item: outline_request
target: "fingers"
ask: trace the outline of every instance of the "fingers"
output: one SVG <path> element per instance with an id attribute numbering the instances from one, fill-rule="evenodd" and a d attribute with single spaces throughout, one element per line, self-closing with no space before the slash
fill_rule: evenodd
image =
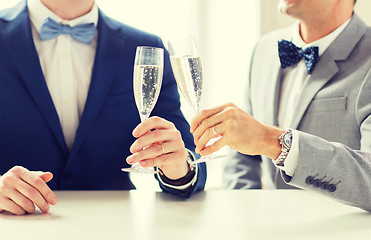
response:
<path id="1" fill-rule="evenodd" d="M 17 215 L 24 214 L 25 212 L 32 213 L 35 211 L 34 203 L 30 200 L 24 195 L 19 192 L 16 188 L 22 183 L 28 185 L 20 180 L 19 177 L 14 174 L 14 170 L 10 170 L 8 173 L 1 177 L 0 192 L 0 205 L 2 209 L 13 213 Z M 19 206 L 17 207 L 13 205 Z"/>
<path id="2" fill-rule="evenodd" d="M 219 136 L 223 136 L 225 132 L 224 129 L 224 123 L 221 123 L 208 128 L 202 133 L 197 133 L 201 135 L 194 136 L 195 140 L 196 147 L 195 152 L 199 154 L 206 146 L 211 139 L 214 139 Z"/>
<path id="3" fill-rule="evenodd" d="M 193 133 L 194 138 L 194 142 L 197 146 L 201 137 L 205 135 L 210 136 L 210 138 L 209 139 L 217 137 L 222 135 L 222 133 L 219 129 L 221 128 L 216 128 L 216 126 L 221 124 L 225 119 L 225 117 L 222 113 L 218 113 L 206 119 L 197 127 Z M 218 135 L 215 135 L 215 130 Z"/>
<path id="4" fill-rule="evenodd" d="M 49 204 L 36 188 L 31 186 L 28 184 L 22 181 L 19 181 L 18 185 L 17 183 L 17 190 L 20 194 L 18 195 L 21 195 L 27 198 L 31 201 L 36 204 L 39 209 L 44 213 L 48 213 L 50 208 Z M 27 211 L 25 207 L 28 207 L 24 205 L 20 205 L 21 207 Z M 14 201 L 16 200 L 14 198 L 10 198 Z"/>
<path id="5" fill-rule="evenodd" d="M 195 119 L 192 123 L 193 129 L 191 126 L 191 131 L 194 136 L 194 142 L 197 146 L 200 138 L 202 136 L 206 133 L 212 131 L 213 135 L 209 139 L 224 135 L 222 133 L 222 132 L 216 129 L 215 126 L 225 122 L 230 118 L 233 118 L 234 112 L 238 111 L 238 109 L 233 103 L 229 103 L 219 107 L 209 110 L 204 110 L 200 115 L 202 121 Z"/>
<path id="6" fill-rule="evenodd" d="M 167 158 L 163 158 L 164 154 L 165 155 L 173 154 L 179 150 L 178 144 L 173 141 L 169 141 L 171 142 L 165 142 L 152 144 L 152 145 L 145 149 L 135 153 L 127 158 L 127 162 L 130 164 L 135 164 L 133 163 L 139 162 L 144 167 L 146 167 L 150 165 L 153 165 L 154 162 L 162 165 L 166 165 L 171 163 L 171 161 L 166 162 L 162 162 Z M 159 158 L 159 160 L 154 161 L 153 158 Z"/>
<path id="7" fill-rule="evenodd" d="M 15 189 L 11 189 L 7 194 L 12 201 L 13 201 L 13 205 L 15 203 L 19 208 L 18 208 L 15 208 L 13 207 L 8 210 L 9 211 L 15 214 L 24 214 L 25 212 L 30 213 L 34 213 L 35 211 L 35 206 L 33 202 L 16 190 Z M 22 211 L 19 211 L 19 209 L 22 209 Z M 17 212 L 12 212 L 15 211 Z"/>
<path id="8" fill-rule="evenodd" d="M 57 200 L 55 195 L 46 184 L 46 181 L 50 181 L 53 175 L 51 173 L 37 172 L 32 172 L 22 167 L 17 166 L 10 170 L 0 178 L 0 210 L 6 210 L 18 215 L 27 212 L 32 214 L 35 210 L 35 204 L 44 213 L 48 213 L 50 208 L 49 204 L 56 204 Z"/>
<path id="9" fill-rule="evenodd" d="M 144 135 L 153 129 L 169 129 L 174 128 L 175 130 L 175 127 L 173 123 L 159 117 L 152 117 L 139 124 L 133 131 L 133 136 L 137 138 L 138 138 Z"/>
<path id="10" fill-rule="evenodd" d="M 138 162 L 144 167 L 152 167 L 156 166 L 160 168 L 164 174 L 172 179 L 176 179 L 185 175 L 188 170 L 188 166 L 186 162 L 187 156 L 184 143 L 180 132 L 178 131 L 173 123 L 158 117 L 151 117 L 137 126 L 133 131 L 133 136 L 138 138 L 131 146 L 130 150 L 133 154 L 125 160 L 130 164 Z"/>
<path id="11" fill-rule="evenodd" d="M 24 215 L 26 212 L 21 207 L 11 200 L 6 198 L 2 198 L 1 200 L 0 198 L 0 205 L 3 207 L 0 210 L 3 211 L 7 211 L 12 213 L 16 215 Z"/>
<path id="12" fill-rule="evenodd" d="M 52 180 L 53 176 L 53 174 L 49 172 L 48 172 L 47 172 L 38 171 L 33 173 L 36 173 L 44 182 L 48 182 Z"/>
<path id="13" fill-rule="evenodd" d="M 213 143 L 214 144 L 208 146 L 204 148 L 200 151 L 200 155 L 205 156 L 209 155 L 219 150 L 223 147 L 227 145 L 226 138 L 221 137 L 218 141 L 217 141 Z"/>
<path id="14" fill-rule="evenodd" d="M 191 133 L 194 133 L 195 131 L 201 124 L 202 123 L 209 118 L 221 112 L 227 108 L 231 107 L 235 107 L 236 106 L 232 103 L 228 103 L 221 106 L 214 108 L 206 110 L 203 110 L 192 120 L 190 129 Z"/>
<path id="15" fill-rule="evenodd" d="M 41 210 L 45 209 L 44 206 L 49 203 L 50 204 L 54 205 L 57 203 L 57 199 L 54 193 L 53 192 L 42 179 L 33 173 L 27 170 L 25 170 L 21 176 L 20 176 L 22 180 L 27 183 L 33 188 L 29 189 L 26 185 L 22 184 L 19 186 L 23 187 L 22 190 L 27 191 L 28 196 L 26 197 L 31 197 L 30 200 L 32 200 L 38 207 L 42 206 L 44 208 L 39 210 Z M 37 202 L 33 201 L 37 199 Z"/>
<path id="16" fill-rule="evenodd" d="M 186 160 L 186 154 L 185 152 L 177 151 L 178 152 L 173 152 L 169 154 L 162 155 L 158 157 L 150 159 L 146 159 L 146 160 L 140 162 L 143 167 L 153 167 L 157 166 L 161 168 L 162 169 L 167 166 L 169 166 L 173 164 L 179 160 L 180 159 Z"/>
<path id="17" fill-rule="evenodd" d="M 141 151 L 145 148 L 148 148 L 151 144 L 162 142 L 160 143 L 175 141 L 181 141 L 181 135 L 179 131 L 175 129 L 170 129 L 172 130 L 156 130 L 149 132 L 138 139 L 134 142 L 130 148 L 130 152 L 135 153 Z"/>

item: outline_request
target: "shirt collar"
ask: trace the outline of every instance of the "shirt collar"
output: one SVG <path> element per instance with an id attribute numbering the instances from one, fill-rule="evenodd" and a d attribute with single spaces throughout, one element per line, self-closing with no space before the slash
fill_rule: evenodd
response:
<path id="1" fill-rule="evenodd" d="M 37 31 L 40 32 L 41 27 L 44 22 L 47 18 L 50 18 L 57 22 L 65 25 L 69 25 L 72 27 L 80 24 L 89 23 L 94 23 L 95 26 L 97 26 L 98 18 L 99 15 L 97 6 L 95 2 L 90 12 L 82 16 L 72 20 L 65 20 L 61 18 L 54 13 L 50 10 L 39 0 L 28 0 L 27 3 L 30 18 L 31 22 Z"/>
<path id="2" fill-rule="evenodd" d="M 302 39 L 299 32 L 299 23 L 297 23 L 297 26 L 294 31 L 292 39 L 293 44 L 294 44 L 298 47 L 303 48 L 307 48 L 313 46 L 318 46 L 319 50 L 319 56 L 321 56 L 333 41 L 334 41 L 350 22 L 351 18 L 344 23 L 332 32 L 324 37 L 320 39 L 310 43 L 305 43 Z"/>

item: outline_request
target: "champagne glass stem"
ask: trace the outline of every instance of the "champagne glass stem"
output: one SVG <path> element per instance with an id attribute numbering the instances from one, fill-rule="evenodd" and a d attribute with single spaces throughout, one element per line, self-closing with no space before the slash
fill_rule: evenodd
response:
<path id="1" fill-rule="evenodd" d="M 196 103 L 194 107 L 196 115 L 198 115 L 200 112 L 200 105 L 198 102 L 197 105 Z"/>
<path id="2" fill-rule="evenodd" d="M 203 156 L 196 160 L 190 163 L 193 165 L 195 165 L 199 163 L 206 162 L 210 160 L 219 159 L 219 158 L 223 158 L 227 155 L 223 154 L 217 155 L 211 154 L 207 156 Z"/>

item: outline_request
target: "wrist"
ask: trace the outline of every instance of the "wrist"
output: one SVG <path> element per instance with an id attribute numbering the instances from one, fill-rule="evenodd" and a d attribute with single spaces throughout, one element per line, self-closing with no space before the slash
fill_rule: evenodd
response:
<path id="1" fill-rule="evenodd" d="M 166 176 L 169 179 L 174 180 L 179 179 L 187 175 L 190 170 L 189 165 L 187 162 L 188 157 L 188 153 L 186 152 L 184 157 L 185 161 L 167 166 L 166 168 L 160 169 L 162 175 Z"/>
<path id="2" fill-rule="evenodd" d="M 160 169 L 163 175 L 167 177 L 169 179 L 174 180 L 179 179 L 185 176 L 189 171 L 190 170 L 188 165 L 189 164 L 185 163 L 180 166 L 172 166 L 171 169 L 167 168 L 164 170 Z"/>
<path id="3" fill-rule="evenodd" d="M 272 159 L 275 159 L 280 155 L 282 147 L 279 141 L 279 137 L 286 131 L 275 127 L 267 126 L 264 132 L 263 143 L 261 144 L 262 148 L 261 155 L 263 155 Z"/>
<path id="4" fill-rule="evenodd" d="M 187 153 L 186 166 L 186 168 L 187 170 L 185 174 L 180 177 L 171 178 L 173 177 L 166 175 L 165 175 L 163 171 L 160 168 L 159 171 L 159 176 L 162 180 L 165 183 L 169 184 L 173 186 L 182 186 L 192 182 L 192 181 L 195 177 L 197 170 L 197 166 L 193 165 L 192 164 L 192 163 L 195 159 L 193 155 L 189 150 Z"/>

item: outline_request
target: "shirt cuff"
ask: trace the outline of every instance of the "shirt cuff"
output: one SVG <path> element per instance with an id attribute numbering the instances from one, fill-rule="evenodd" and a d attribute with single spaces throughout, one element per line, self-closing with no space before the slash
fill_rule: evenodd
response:
<path id="1" fill-rule="evenodd" d="M 159 171 L 157 171 L 157 176 L 157 177 L 161 184 L 167 187 L 178 190 L 184 190 L 194 185 L 197 180 L 198 172 L 198 164 L 196 164 L 194 169 L 195 173 L 193 179 L 189 182 L 183 185 L 179 186 L 172 185 L 164 182 L 159 173 Z M 192 152 L 190 150 L 186 149 L 189 157 L 191 157 L 193 161 L 196 159 Z M 157 169 L 157 167 L 156 166 L 156 171 Z"/>
<path id="2" fill-rule="evenodd" d="M 292 139 L 292 143 L 291 148 L 284 162 L 284 166 L 280 167 L 279 168 L 286 173 L 287 176 L 293 177 L 298 165 L 299 153 L 299 135 L 298 131 L 294 130 L 293 129 L 292 135 L 293 133 Z"/>

